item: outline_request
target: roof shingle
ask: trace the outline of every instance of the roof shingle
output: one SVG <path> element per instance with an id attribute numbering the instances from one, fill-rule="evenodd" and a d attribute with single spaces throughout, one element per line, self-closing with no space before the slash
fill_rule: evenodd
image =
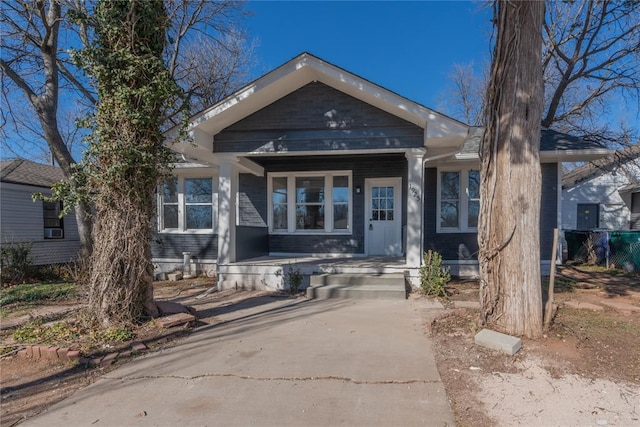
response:
<path id="1" fill-rule="evenodd" d="M 2 182 L 29 185 L 46 188 L 50 188 L 54 184 L 61 181 L 65 178 L 61 169 L 54 166 L 36 163 L 25 159 L 8 160 L 0 162 L 0 181 Z"/>

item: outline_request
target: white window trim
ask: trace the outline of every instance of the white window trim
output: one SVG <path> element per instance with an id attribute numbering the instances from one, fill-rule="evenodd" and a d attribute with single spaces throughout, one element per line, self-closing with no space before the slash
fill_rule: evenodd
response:
<path id="1" fill-rule="evenodd" d="M 172 176 L 172 178 L 178 178 L 177 190 L 178 194 L 178 228 L 172 229 L 164 229 L 163 222 L 163 185 L 158 186 L 157 197 L 157 224 L 158 232 L 162 234 L 214 234 L 217 232 L 218 218 L 218 187 L 219 181 L 217 175 L 203 173 L 202 171 L 186 170 Z M 204 229 L 186 229 L 186 202 L 184 193 L 185 185 L 185 179 L 198 179 L 201 178 L 212 179 L 212 228 Z M 190 203 L 190 205 L 208 205 L 208 203 Z"/>
<path id="2" fill-rule="evenodd" d="M 469 196 L 469 172 L 472 170 L 480 170 L 476 167 L 459 168 L 452 167 L 448 168 L 438 168 L 437 173 L 437 192 L 436 215 L 436 233 L 477 233 L 478 227 L 468 227 L 469 201 L 471 200 Z M 441 174 L 444 172 L 458 172 L 460 175 L 460 193 L 459 204 L 458 227 L 442 227 L 440 215 L 441 213 Z"/>
<path id="3" fill-rule="evenodd" d="M 352 171 L 348 170 L 341 171 L 307 171 L 285 172 L 273 172 L 267 174 L 267 178 L 268 186 L 267 190 L 268 206 L 268 224 L 269 234 L 275 235 L 353 235 L 353 196 Z M 325 230 L 300 230 L 296 229 L 296 202 L 295 179 L 298 177 L 325 177 L 325 183 L 325 200 Z M 348 224 L 346 230 L 341 229 L 333 230 L 333 176 L 348 176 L 348 182 L 349 193 L 348 204 Z M 272 199 L 273 183 L 272 185 L 273 178 L 287 178 L 287 230 L 274 230 L 273 225 L 273 203 Z"/>

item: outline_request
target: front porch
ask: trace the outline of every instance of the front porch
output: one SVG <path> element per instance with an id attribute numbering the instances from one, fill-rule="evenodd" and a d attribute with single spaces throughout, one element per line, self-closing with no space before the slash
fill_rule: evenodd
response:
<path id="1" fill-rule="evenodd" d="M 415 286 L 417 282 L 418 272 L 416 268 L 412 268 L 408 265 L 405 257 L 378 256 L 358 257 L 342 257 L 308 256 L 264 256 L 230 263 L 218 266 L 218 289 L 259 289 L 280 290 L 289 289 L 289 284 L 287 278 L 291 271 L 299 271 L 303 277 L 301 289 L 311 286 L 311 276 L 330 275 L 349 275 L 353 278 L 358 277 L 361 282 L 362 278 L 386 275 L 402 276 L 410 284 Z"/>

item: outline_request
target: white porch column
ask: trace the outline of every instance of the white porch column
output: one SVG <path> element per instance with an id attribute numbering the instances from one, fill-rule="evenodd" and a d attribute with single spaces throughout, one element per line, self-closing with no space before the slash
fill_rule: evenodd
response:
<path id="1" fill-rule="evenodd" d="M 236 228 L 236 203 L 238 188 L 238 181 L 239 177 L 236 165 L 230 159 L 221 163 L 219 167 L 218 208 L 218 265 L 222 265 L 235 262 L 236 258 L 235 236 Z"/>
<path id="2" fill-rule="evenodd" d="M 420 267 L 422 256 L 423 198 L 423 176 L 424 172 L 423 159 L 426 152 L 425 148 L 414 148 L 407 150 L 405 155 L 408 161 L 408 168 L 407 211 L 406 240 L 406 262 L 409 267 L 416 268 Z"/>

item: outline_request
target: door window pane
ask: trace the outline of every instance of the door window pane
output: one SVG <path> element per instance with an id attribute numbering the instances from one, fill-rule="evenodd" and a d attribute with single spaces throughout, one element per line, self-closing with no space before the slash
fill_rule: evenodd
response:
<path id="1" fill-rule="evenodd" d="M 383 221 L 394 221 L 394 187 L 372 187 L 371 209 L 372 213 L 372 220 Z"/>

